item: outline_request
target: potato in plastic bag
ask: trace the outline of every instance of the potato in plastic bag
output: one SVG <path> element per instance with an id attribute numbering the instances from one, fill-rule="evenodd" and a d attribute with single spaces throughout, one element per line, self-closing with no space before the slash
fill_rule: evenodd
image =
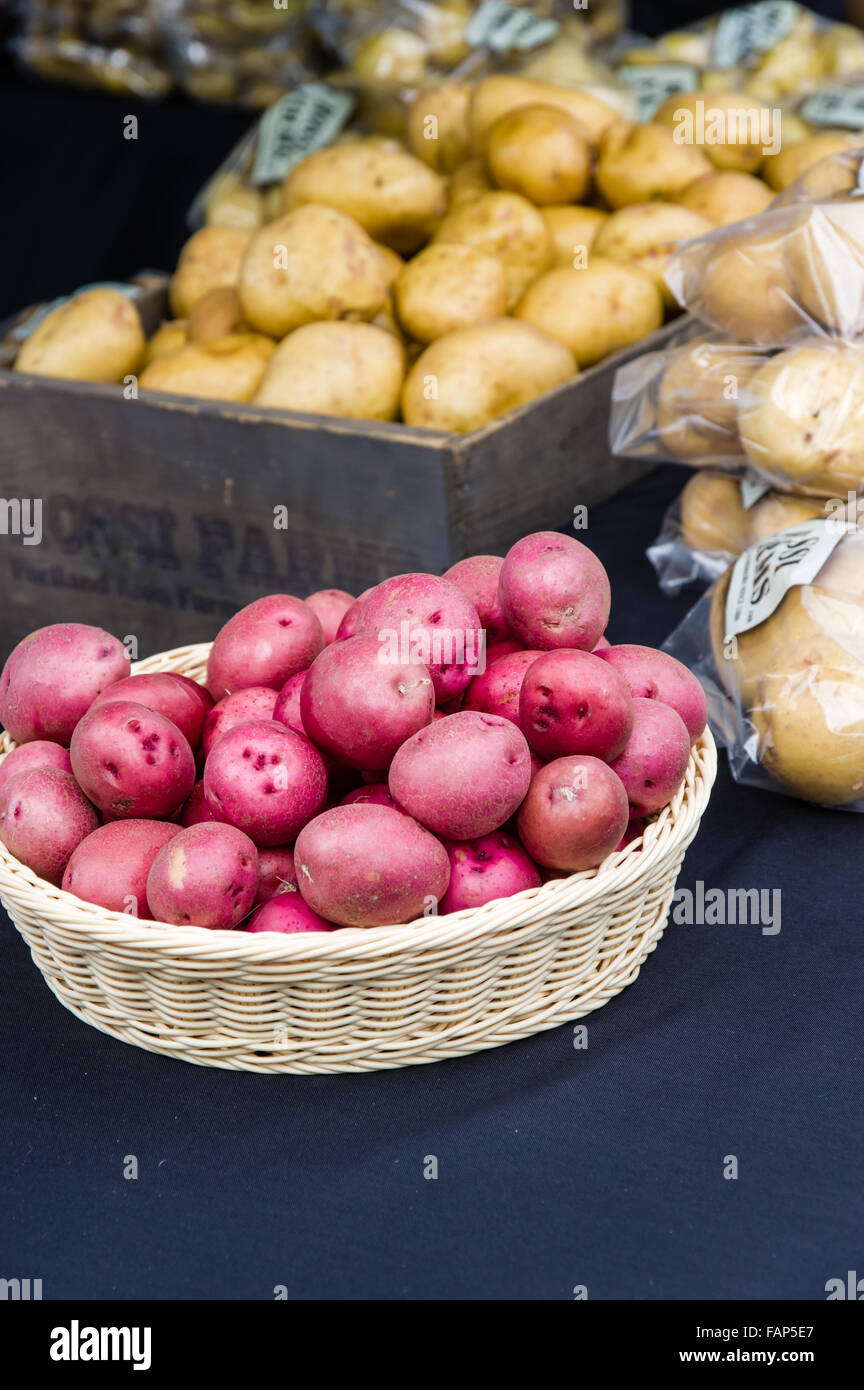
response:
<path id="1" fill-rule="evenodd" d="M 777 791 L 820 805 L 864 812 L 864 533 L 849 515 L 802 523 L 747 549 L 669 638 L 663 647 L 694 670 L 706 692 L 712 729 L 727 748 L 735 781 Z"/>

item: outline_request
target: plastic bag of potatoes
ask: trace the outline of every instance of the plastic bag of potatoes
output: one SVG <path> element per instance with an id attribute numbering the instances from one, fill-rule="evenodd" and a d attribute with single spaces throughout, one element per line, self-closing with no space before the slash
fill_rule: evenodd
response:
<path id="1" fill-rule="evenodd" d="M 656 573 L 660 589 L 671 597 L 690 587 L 703 588 L 720 578 L 735 558 L 749 546 L 802 522 L 826 516 L 823 500 L 775 491 L 751 472 L 733 474 L 706 469 L 693 475 L 665 513 L 659 535 L 646 552 Z"/>
<path id="2" fill-rule="evenodd" d="M 854 518 L 818 520 L 799 524 L 746 550 L 674 632 L 664 647 L 694 670 L 706 690 L 712 727 L 727 749 L 735 781 L 781 792 L 819 805 L 864 812 L 864 534 Z"/>
<path id="3" fill-rule="evenodd" d="M 230 102 L 258 109 L 277 101 L 290 88 L 316 72 L 317 56 L 306 18 L 306 0 L 282 0 L 275 6 L 272 0 L 161 0 L 163 38 L 172 71 L 180 87 L 195 99 L 212 102 Z"/>
<path id="4" fill-rule="evenodd" d="M 764 346 L 785 346 L 816 335 L 852 340 L 864 333 L 864 148 L 839 159 L 830 158 L 812 167 L 804 176 L 802 184 L 758 216 L 690 240 L 668 258 L 665 279 L 678 301 L 725 337 Z M 832 190 L 812 201 L 815 190 L 821 186 Z"/>
<path id="5" fill-rule="evenodd" d="M 660 100 L 665 91 L 708 90 L 733 87 L 772 102 L 797 95 L 864 70 L 864 36 L 854 26 L 829 22 L 799 3 L 758 2 L 723 10 L 693 25 L 669 32 L 653 42 L 637 40 L 619 48 L 619 74 L 647 93 L 654 91 Z M 640 84 L 640 73 L 656 74 L 653 86 L 649 78 Z"/>
<path id="6" fill-rule="evenodd" d="M 779 351 L 737 343 L 698 341 L 661 353 L 646 354 L 618 370 L 613 387 L 609 438 L 611 451 L 622 456 L 649 457 L 735 472 L 747 467 L 776 488 L 828 499 L 864 491 L 864 344 L 814 336 Z"/>
<path id="7" fill-rule="evenodd" d="M 162 46 L 162 0 L 67 0 L 62 4 L 24 5 L 21 33 L 10 41 L 12 50 L 23 65 L 42 76 L 79 85 L 105 87 L 109 92 L 159 99 L 174 86 Z"/>

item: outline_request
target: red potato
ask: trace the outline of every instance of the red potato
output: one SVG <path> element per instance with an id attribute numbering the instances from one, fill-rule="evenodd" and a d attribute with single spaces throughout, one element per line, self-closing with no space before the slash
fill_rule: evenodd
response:
<path id="1" fill-rule="evenodd" d="M 71 855 L 81 842 L 98 827 L 99 818 L 95 809 L 70 773 L 54 768 L 34 768 L 11 777 L 0 792 L 0 839 L 10 853 L 48 882 L 59 886 Z"/>
<path id="2" fill-rule="evenodd" d="M 253 686 L 225 697 L 214 706 L 206 720 L 202 744 L 203 753 L 208 756 L 215 743 L 226 733 L 239 724 L 250 722 L 269 721 L 275 718 L 276 692 L 268 687 Z"/>
<path id="3" fill-rule="evenodd" d="M 522 732 L 506 718 L 465 710 L 425 728 L 403 744 L 392 761 L 388 782 L 390 791 L 399 808 L 435 834 L 451 840 L 472 840 L 498 829 L 513 815 L 525 796 L 531 780 L 530 750 Z"/>
<path id="4" fill-rule="evenodd" d="M 627 828 L 617 848 L 619 851 L 624 849 L 631 843 L 642 836 L 648 823 L 644 818 L 635 818 L 630 820 Z"/>
<path id="5" fill-rule="evenodd" d="M 605 636 L 601 636 L 599 640 L 593 649 L 594 653 L 598 654 L 603 651 L 609 649 L 611 645 Z"/>
<path id="6" fill-rule="evenodd" d="M 624 749 L 633 728 L 633 699 L 623 678 L 605 662 L 587 651 L 559 649 L 542 655 L 529 667 L 522 685 L 519 703 L 519 724 L 532 747 L 546 760 L 579 754 L 588 754 L 609 762 Z"/>
<path id="7" fill-rule="evenodd" d="M 469 842 L 451 842 L 446 845 L 451 867 L 450 883 L 438 910 L 442 914 L 478 907 L 492 900 L 507 897 L 527 889 L 541 886 L 541 877 L 538 868 L 515 838 L 500 830 Z"/>
<path id="8" fill-rule="evenodd" d="M 353 790 L 343 797 L 340 803 L 342 805 L 365 804 L 382 805 L 397 809 L 387 785 L 383 783 L 374 783 Z"/>
<path id="9" fill-rule="evenodd" d="M 296 872 L 293 851 L 288 845 L 261 849 L 258 853 L 259 876 L 255 904 L 259 905 L 297 886 Z"/>
<path id="10" fill-rule="evenodd" d="M 182 826 L 187 827 L 196 824 L 223 820 L 214 811 L 206 799 L 203 778 L 196 782 L 192 792 L 182 810 L 180 821 Z"/>
<path id="11" fill-rule="evenodd" d="M 342 619 L 355 602 L 354 597 L 345 591 L 334 589 L 326 589 L 315 592 L 307 597 L 305 603 L 318 617 L 322 627 L 325 646 L 334 641 Z"/>
<path id="12" fill-rule="evenodd" d="M 289 678 L 279 693 L 271 717 L 297 733 L 306 736 L 306 731 L 302 721 L 300 705 L 300 696 L 308 671 L 302 671 Z"/>
<path id="13" fill-rule="evenodd" d="M 657 649 L 633 644 L 620 644 L 602 651 L 599 655 L 622 676 L 634 697 L 658 700 L 674 709 L 682 719 L 687 727 L 691 742 L 695 742 L 704 731 L 707 721 L 707 706 L 705 694 L 697 678 L 677 659 Z"/>
<path id="14" fill-rule="evenodd" d="M 328 782 L 324 759 L 310 741 L 275 721 L 240 724 L 222 737 L 210 753 L 204 771 L 205 798 L 221 819 L 243 831 L 260 847 L 281 846 L 293 840 L 303 826 L 320 812 L 326 803 Z"/>
<path id="15" fill-rule="evenodd" d="M 135 818 L 164 819 L 177 811 L 192 793 L 195 781 L 195 760 L 188 743 L 176 725 L 159 713 L 134 702 L 116 701 L 95 706 L 79 722 L 72 736 L 70 754 L 74 775 L 86 794 L 106 817 L 113 820 Z"/>
<path id="16" fill-rule="evenodd" d="M 180 925 L 192 925 L 214 929 L 230 929 L 237 925 L 252 908 L 258 884 L 258 857 L 256 848 L 249 838 L 234 826 L 218 823 L 196 824 L 180 831 L 156 855 L 147 878 L 146 895 L 154 920 Z"/>
<path id="17" fill-rule="evenodd" d="M 501 610 L 498 594 L 498 583 L 503 557 L 487 555 L 471 556 L 458 562 L 444 573 L 443 578 L 458 587 L 468 600 L 476 608 L 482 626 L 486 632 L 487 647 L 510 639 L 511 633 Z"/>
<path id="18" fill-rule="evenodd" d="M 466 692 L 464 708 L 503 717 L 520 727 L 519 707 L 521 690 L 527 672 L 531 666 L 543 653 L 538 650 L 530 650 L 520 647 L 517 651 L 503 655 L 490 665 L 487 661 L 487 670 L 474 679 Z"/>
<path id="19" fill-rule="evenodd" d="M 358 634 L 378 636 L 393 658 L 419 660 L 427 667 L 433 683 L 436 703 L 443 706 L 466 689 L 476 671 L 482 653 L 483 633 L 477 610 L 456 586 L 443 579 L 428 574 L 411 573 L 386 580 L 373 589 L 364 602 L 357 628 Z"/>
<path id="20" fill-rule="evenodd" d="M 134 674 L 115 682 L 97 695 L 90 708 L 113 701 L 131 701 L 163 715 L 178 727 L 194 752 L 200 746 L 206 719 L 213 706 L 213 700 L 205 688 L 188 679 L 168 673 Z"/>
<path id="21" fill-rule="evenodd" d="M 272 932 L 289 934 L 335 930 L 332 924 L 312 909 L 296 890 L 281 893 L 263 904 L 253 915 L 246 928 L 247 933 Z"/>
<path id="22" fill-rule="evenodd" d="M 217 702 L 227 695 L 252 686 L 267 686 L 279 691 L 291 675 L 308 667 L 324 646 L 323 630 L 317 615 L 299 598 L 283 595 L 270 595 L 255 601 L 243 608 L 222 627 L 213 644 L 208 661 L 206 685 Z"/>
<path id="23" fill-rule="evenodd" d="M 300 695 L 301 723 L 317 747 L 346 765 L 367 773 L 386 769 L 400 746 L 415 733 L 431 722 L 436 701 L 430 672 L 424 664 L 396 659 L 375 635 L 358 635 L 326 648 L 306 674 Z"/>
<path id="24" fill-rule="evenodd" d="M 527 650 L 524 644 L 513 639 L 508 639 L 487 646 L 485 664 L 487 669 L 496 662 L 506 656 Z"/>
<path id="25" fill-rule="evenodd" d="M 62 623 L 38 629 L 25 638 L 13 649 L 0 674 L 0 720 L 14 741 L 24 743 L 39 739 L 68 745 L 75 727 L 98 694 L 107 686 L 130 674 L 130 660 L 124 645 L 101 628 L 75 623 Z"/>
<path id="26" fill-rule="evenodd" d="M 610 765 L 624 786 L 630 807 L 629 815 L 633 818 L 644 817 L 660 810 L 667 805 L 683 782 L 690 756 L 690 737 L 682 719 L 671 707 L 658 700 L 636 697 L 634 701 L 634 723 L 630 739 L 622 752 Z"/>
<path id="27" fill-rule="evenodd" d="M 42 768 L 51 768 L 72 773 L 68 750 L 58 743 L 44 740 L 35 740 L 19 746 L 6 755 L 0 764 L 0 789 L 12 777 L 22 772 Z"/>
<path id="28" fill-rule="evenodd" d="M 382 805 L 339 806 L 321 814 L 301 831 L 294 848 L 300 894 L 319 915 L 341 926 L 367 927 L 408 922 L 423 915 L 441 899 L 447 889 L 450 873 L 449 859 L 443 844 L 409 817 Z"/>
<path id="29" fill-rule="evenodd" d="M 373 592 L 371 587 L 362 592 L 343 616 L 338 627 L 334 640 L 341 641 L 358 634 L 360 617 L 366 598 Z"/>
<path id="30" fill-rule="evenodd" d="M 81 842 L 71 856 L 62 879 L 63 889 L 86 901 L 110 910 L 146 918 L 150 915 L 146 894 L 147 877 L 157 853 L 179 833 L 179 827 L 168 822 L 135 819 L 112 822 L 96 829 Z"/>
<path id="31" fill-rule="evenodd" d="M 603 566 L 590 549 L 572 537 L 548 531 L 529 535 L 515 544 L 505 558 L 499 581 L 499 595 L 502 611 L 514 637 L 531 647 L 546 650 L 567 647 L 592 651 L 608 624 L 611 602 L 609 579 Z"/>
<path id="32" fill-rule="evenodd" d="M 553 760 L 534 777 L 517 819 L 519 836 L 525 848 L 537 863 L 551 869 L 573 873 L 595 868 L 617 848 L 626 829 L 630 815 L 626 792 L 620 780 L 606 763 L 590 755 L 578 755 Z"/>

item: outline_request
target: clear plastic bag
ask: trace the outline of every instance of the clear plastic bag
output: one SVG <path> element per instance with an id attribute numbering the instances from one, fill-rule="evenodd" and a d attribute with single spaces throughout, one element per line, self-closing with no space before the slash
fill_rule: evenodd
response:
<path id="1" fill-rule="evenodd" d="M 617 370 L 612 392 L 609 441 L 612 452 L 621 456 L 659 459 L 738 473 L 747 467 L 777 489 L 816 497 L 845 500 L 848 493 L 864 493 L 864 345 L 825 337 L 808 339 L 779 351 L 731 343 L 700 340 L 665 352 L 646 354 Z"/>
<path id="2" fill-rule="evenodd" d="M 659 536 L 648 549 L 647 556 L 655 570 L 661 590 L 672 597 L 687 588 L 707 586 L 720 578 L 737 556 L 749 546 L 792 526 L 825 515 L 822 501 L 774 491 L 764 481 L 749 472 L 737 476 L 706 469 L 692 475 L 679 497 L 666 511 Z"/>
<path id="3" fill-rule="evenodd" d="M 22 65 L 47 78 L 88 86 L 100 86 L 118 94 L 127 93 L 137 97 L 156 98 L 164 96 L 173 85 L 162 46 L 162 0 L 104 0 L 96 4 L 81 0 L 68 0 L 63 5 L 41 4 L 23 6 L 22 32 L 12 40 L 11 48 Z"/>
<path id="4" fill-rule="evenodd" d="M 819 163 L 804 175 L 804 186 L 794 186 L 786 196 L 760 215 L 684 242 L 667 258 L 665 280 L 680 303 L 724 337 L 768 347 L 786 346 L 814 336 L 852 338 L 864 334 L 864 182 L 817 202 L 807 201 L 816 186 L 853 178 L 860 179 L 864 148 L 840 161 L 833 158 Z"/>
<path id="5" fill-rule="evenodd" d="M 734 780 L 818 804 L 858 812 L 864 811 L 864 534 L 853 519 L 829 519 L 797 525 L 747 550 L 699 602 L 663 646 L 694 671 L 706 691 L 712 728 L 727 750 Z"/>
<path id="6" fill-rule="evenodd" d="M 749 378 L 770 356 L 743 343 L 712 342 L 703 336 L 667 350 L 644 354 L 616 371 L 611 400 L 609 443 L 613 453 L 629 457 L 652 458 L 685 463 L 694 467 L 711 467 L 739 473 L 747 464 L 738 434 L 738 403 Z"/>

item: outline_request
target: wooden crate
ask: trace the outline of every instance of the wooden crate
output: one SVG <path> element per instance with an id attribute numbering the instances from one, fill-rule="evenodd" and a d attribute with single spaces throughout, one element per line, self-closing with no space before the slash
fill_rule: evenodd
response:
<path id="1" fill-rule="evenodd" d="M 340 587 L 356 593 L 394 573 L 416 570 L 439 572 L 471 552 L 500 553 L 532 529 L 568 527 L 575 506 L 597 504 L 651 469 L 648 462 L 612 459 L 607 442 L 609 397 L 615 368 L 680 331 L 680 322 L 484 429 L 463 437 L 387 423 L 359 423 L 238 404 L 211 403 L 157 393 L 126 400 L 122 388 L 13 373 L 10 354 L 0 361 L 0 486 L 3 499 L 39 499 L 42 504 L 42 543 L 28 546 L 19 535 L 0 534 L 0 653 L 37 625 L 70 619 L 101 624 L 120 636 L 136 636 L 139 656 L 208 638 L 235 609 L 268 591 L 307 593 L 319 587 Z M 149 332 L 168 312 L 163 282 L 143 293 L 138 303 Z"/>

